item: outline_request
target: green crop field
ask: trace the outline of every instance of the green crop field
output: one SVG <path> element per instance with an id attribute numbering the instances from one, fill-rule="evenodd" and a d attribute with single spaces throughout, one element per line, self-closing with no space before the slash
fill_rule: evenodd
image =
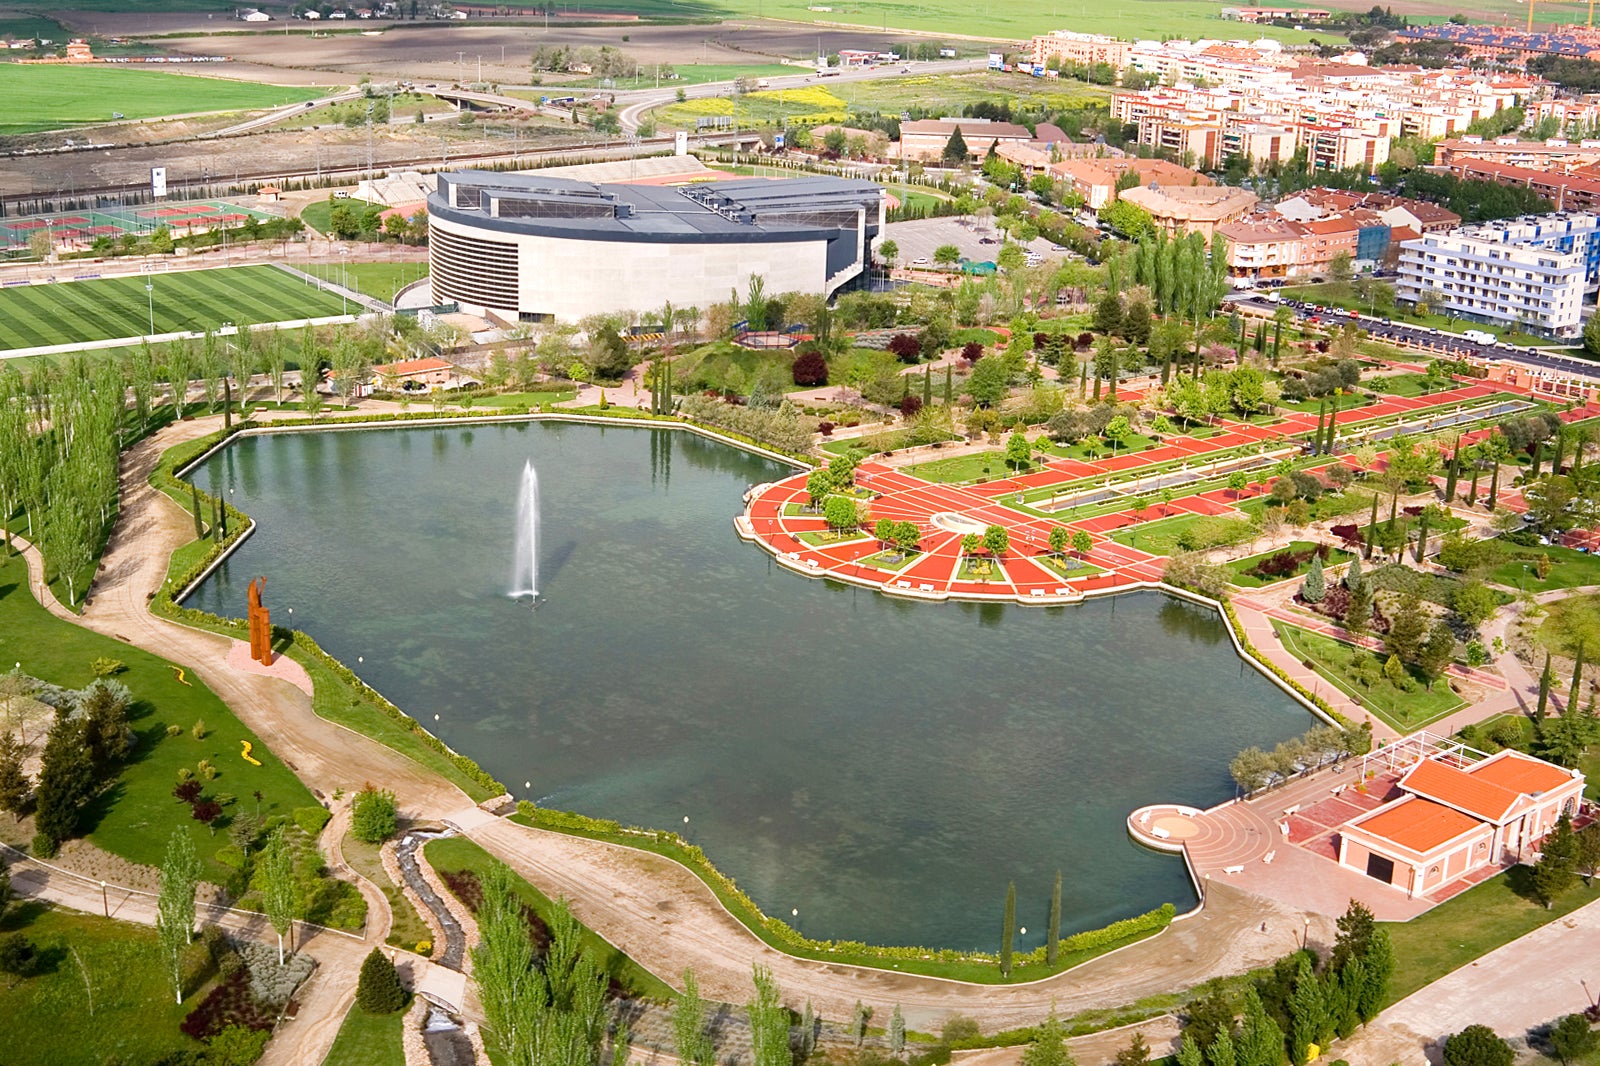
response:
<path id="1" fill-rule="evenodd" d="M 0 38 L 19 40 L 41 38 L 62 44 L 72 35 L 58 23 L 45 17 L 26 12 L 7 11 L 0 13 Z"/>
<path id="2" fill-rule="evenodd" d="M 48 66 L 0 63 L 0 98 L 7 102 L 0 120 L 0 135 L 15 135 L 110 121 L 116 111 L 130 120 L 196 112 L 256 110 L 322 97 L 325 89 L 276 86 L 108 66 Z"/>
<path id="3" fill-rule="evenodd" d="M 153 292 L 148 294 L 141 276 L 0 289 L 0 350 L 136 337 L 150 332 L 150 303 L 153 296 L 155 334 L 216 328 L 225 322 L 262 323 L 342 314 L 344 302 L 273 266 L 249 266 L 153 275 Z"/>

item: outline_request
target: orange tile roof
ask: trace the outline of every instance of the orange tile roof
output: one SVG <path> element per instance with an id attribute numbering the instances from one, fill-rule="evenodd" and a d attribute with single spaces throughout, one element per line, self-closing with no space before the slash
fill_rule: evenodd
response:
<path id="1" fill-rule="evenodd" d="M 1531 795 L 1556 789 L 1571 783 L 1574 779 L 1570 773 L 1550 763 L 1508 749 L 1505 753 L 1475 765 L 1468 771 L 1474 779 L 1485 781 L 1519 793 Z"/>
<path id="2" fill-rule="evenodd" d="M 1460 769 L 1432 760 L 1424 760 L 1412 769 L 1400 782 L 1400 787 L 1413 793 L 1469 813 L 1486 820 L 1498 823 L 1508 814 L 1519 798 L 1517 792 L 1486 779 L 1481 779 Z"/>
<path id="3" fill-rule="evenodd" d="M 1483 825 L 1479 820 L 1452 808 L 1423 798 L 1411 797 L 1389 805 L 1358 821 L 1350 824 L 1349 828 L 1359 830 L 1419 855 L 1423 855 Z"/>
<path id="4" fill-rule="evenodd" d="M 374 367 L 375 372 L 386 374 L 403 375 L 445 369 L 449 369 L 452 365 L 448 361 L 435 357 L 425 357 L 416 359 L 400 361 L 393 363 Z"/>

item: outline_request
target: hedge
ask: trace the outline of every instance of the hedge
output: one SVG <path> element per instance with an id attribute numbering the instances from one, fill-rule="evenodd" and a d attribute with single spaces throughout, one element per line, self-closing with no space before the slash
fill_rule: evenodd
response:
<path id="1" fill-rule="evenodd" d="M 766 914 L 732 880 L 706 857 L 702 849 L 673 832 L 651 830 L 571 812 L 540 808 L 526 800 L 519 802 L 516 820 L 528 826 L 589 836 L 628 846 L 638 846 L 641 838 L 655 844 L 659 852 L 682 863 L 713 888 L 739 921 L 756 931 L 764 931 L 768 942 L 783 949 L 811 953 L 856 955 L 879 960 L 935 960 L 943 962 L 998 962 L 998 953 L 912 946 L 871 945 L 858 941 L 819 940 L 806 937 L 778 918 Z M 1127 940 L 1159 932 L 1173 921 L 1176 911 L 1171 902 L 1146 913 L 1061 939 L 1061 952 L 1101 952 Z M 1014 967 L 1044 966 L 1046 946 L 1041 945 L 1031 952 L 1013 956 Z"/>
<path id="2" fill-rule="evenodd" d="M 308 806 L 293 809 L 292 814 L 293 820 L 310 838 L 316 838 L 331 819 L 331 812 L 320 806 Z"/>
<path id="3" fill-rule="evenodd" d="M 1235 634 L 1240 646 L 1256 663 L 1283 682 L 1302 698 L 1315 706 L 1323 713 L 1347 730 L 1353 730 L 1357 728 L 1349 719 L 1334 709 L 1325 699 L 1312 693 L 1291 677 L 1269 657 L 1255 647 L 1248 637 L 1231 602 L 1224 599 L 1221 603 L 1224 613 Z"/>

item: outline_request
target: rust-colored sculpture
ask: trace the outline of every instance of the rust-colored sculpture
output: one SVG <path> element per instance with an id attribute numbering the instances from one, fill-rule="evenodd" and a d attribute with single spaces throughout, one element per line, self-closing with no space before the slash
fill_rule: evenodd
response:
<path id="1" fill-rule="evenodd" d="M 270 612 L 262 605 L 261 598 L 266 582 L 265 577 L 257 577 L 251 581 L 248 587 L 248 619 L 250 650 L 251 658 L 265 665 L 271 665 L 273 660 Z"/>

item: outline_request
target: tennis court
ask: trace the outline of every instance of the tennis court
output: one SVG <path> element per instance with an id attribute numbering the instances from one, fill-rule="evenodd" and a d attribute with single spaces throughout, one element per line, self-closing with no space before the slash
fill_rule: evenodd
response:
<path id="1" fill-rule="evenodd" d="M 48 231 L 57 246 L 88 248 L 99 237 L 118 238 L 125 234 L 144 237 L 165 225 L 175 238 L 219 227 L 243 226 L 251 217 L 261 221 L 272 219 L 274 215 L 225 201 L 198 201 L 107 207 L 78 211 L 0 219 L 0 250 L 10 254 L 28 251 L 28 240 L 34 232 Z"/>

